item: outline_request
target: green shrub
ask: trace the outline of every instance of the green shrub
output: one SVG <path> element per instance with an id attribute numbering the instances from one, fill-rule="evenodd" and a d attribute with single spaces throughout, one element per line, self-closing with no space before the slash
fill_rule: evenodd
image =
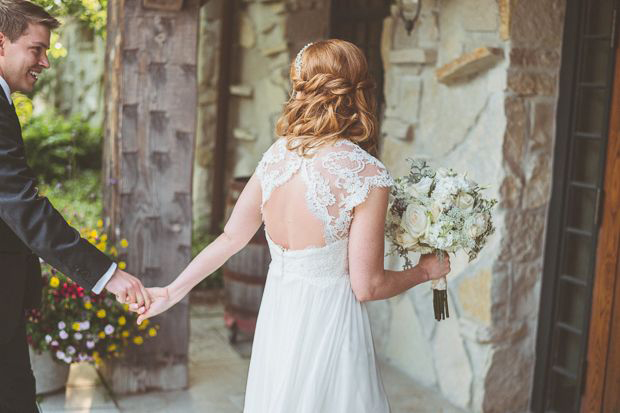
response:
<path id="1" fill-rule="evenodd" d="M 76 178 L 63 181 L 58 181 L 52 184 L 44 184 L 40 185 L 40 193 L 48 198 L 54 207 L 75 227 L 95 227 L 97 221 L 102 215 L 101 186 L 100 171 L 89 170 L 80 173 Z"/>
<path id="2" fill-rule="evenodd" d="M 29 164 L 40 181 L 50 183 L 78 176 L 77 171 L 92 170 L 99 170 L 101 166 L 102 136 L 101 131 L 92 127 L 78 115 L 67 118 L 52 112 L 49 112 L 30 118 L 23 128 L 23 137 Z"/>

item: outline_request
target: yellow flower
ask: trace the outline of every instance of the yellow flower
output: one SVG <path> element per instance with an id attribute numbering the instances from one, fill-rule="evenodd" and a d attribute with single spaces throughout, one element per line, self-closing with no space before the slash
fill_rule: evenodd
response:
<path id="1" fill-rule="evenodd" d="M 129 305 L 127 304 L 123 304 L 123 307 L 125 311 L 128 311 L 129 309 Z"/>
<path id="2" fill-rule="evenodd" d="M 123 316 L 121 316 L 120 318 L 119 316 L 118 323 L 120 326 L 124 326 L 126 323 L 126 318 Z"/>
<path id="3" fill-rule="evenodd" d="M 137 345 L 139 345 L 143 344 L 144 341 L 142 337 L 140 336 L 136 336 L 135 338 L 134 336 L 133 342 Z"/>
<path id="4" fill-rule="evenodd" d="M 98 310 L 96 314 L 98 318 L 104 318 L 106 317 L 106 313 L 105 309 L 102 309 Z"/>
<path id="5" fill-rule="evenodd" d="M 149 336 L 153 337 L 157 335 L 157 330 L 154 328 L 150 328 L 148 332 Z"/>
<path id="6" fill-rule="evenodd" d="M 123 248 L 127 248 L 128 246 L 128 241 L 126 239 L 122 239 L 120 242 L 121 247 Z"/>
<path id="7" fill-rule="evenodd" d="M 120 261 L 118 264 L 118 268 L 122 270 L 126 269 L 126 263 L 124 261 Z"/>
<path id="8" fill-rule="evenodd" d="M 101 241 L 105 242 L 105 240 L 106 242 L 108 238 L 107 234 L 102 234 L 101 238 L 100 236 Z"/>
<path id="9" fill-rule="evenodd" d="M 137 329 L 141 330 L 145 330 L 149 324 L 149 320 L 147 319 L 143 321 L 142 322 Z"/>
<path id="10" fill-rule="evenodd" d="M 105 252 L 107 246 L 105 242 L 99 242 L 96 246 L 96 248 L 103 252 Z"/>
<path id="11" fill-rule="evenodd" d="M 126 338 L 129 337 L 130 334 L 129 331 L 125 330 L 123 332 L 122 330 L 122 334 L 121 332 L 122 337 Z"/>
<path id="12" fill-rule="evenodd" d="M 49 283 L 52 288 L 57 288 L 59 286 L 60 282 L 60 280 L 56 277 L 54 276 L 50 278 L 50 282 Z"/>
<path id="13" fill-rule="evenodd" d="M 118 250 L 114 246 L 110 248 L 109 253 L 114 257 L 116 257 L 118 254 Z"/>
<path id="14" fill-rule="evenodd" d="M 103 221 L 104 220 L 100 219 L 96 222 L 98 223 L 96 224 L 98 228 L 102 228 L 103 226 Z"/>
<path id="15" fill-rule="evenodd" d="M 78 322 L 74 322 L 72 325 L 73 330 L 78 331 L 80 331 L 80 323 Z"/>
<path id="16" fill-rule="evenodd" d="M 115 344 L 110 344 L 112 345 L 108 346 L 108 352 L 114 352 L 116 349 L 117 348 Z"/>
<path id="17" fill-rule="evenodd" d="M 106 336 L 104 331 L 101 331 L 98 333 L 98 337 L 102 339 L 104 339 Z"/>
<path id="18" fill-rule="evenodd" d="M 90 233 L 90 237 L 95 238 L 97 238 L 98 234 L 99 233 L 95 230 L 92 230 Z"/>
<path id="19" fill-rule="evenodd" d="M 91 302 L 90 301 L 86 301 L 84 304 L 84 308 L 88 310 L 90 310 L 93 306 Z"/>

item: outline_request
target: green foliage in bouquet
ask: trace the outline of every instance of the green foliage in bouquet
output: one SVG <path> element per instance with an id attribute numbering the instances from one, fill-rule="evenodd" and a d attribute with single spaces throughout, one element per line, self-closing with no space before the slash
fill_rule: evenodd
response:
<path id="1" fill-rule="evenodd" d="M 36 172 L 39 181 L 52 182 L 77 176 L 77 171 L 90 170 L 101 170 L 101 155 L 102 135 L 100 130 L 93 128 L 78 115 L 66 118 L 53 112 L 47 112 L 40 115 L 34 116 L 27 120 L 23 126 L 23 135 L 25 148 L 31 168 Z"/>
<path id="2" fill-rule="evenodd" d="M 52 268 L 49 264 L 42 262 L 44 286 L 41 308 L 27 312 L 27 338 L 30 345 L 37 352 L 51 351 L 53 357 L 60 362 L 69 363 L 83 361 L 98 363 L 102 360 L 120 356 L 127 347 L 143 345 L 146 339 L 156 336 L 159 326 L 150 325 L 147 319 L 139 327 L 136 323 L 137 316 L 128 310 L 128 306 L 119 304 L 113 295 L 105 292 L 99 295 L 87 292 L 68 277 Z M 103 252 L 115 258 L 119 256 L 119 249 L 124 250 L 128 245 L 126 240 L 121 240 L 119 246 L 109 245 L 107 235 L 99 233 L 98 229 L 82 228 L 81 235 Z M 123 270 L 126 266 L 126 262 L 121 261 L 117 264 Z M 97 224 L 100 229 L 103 225 L 101 219 Z"/>

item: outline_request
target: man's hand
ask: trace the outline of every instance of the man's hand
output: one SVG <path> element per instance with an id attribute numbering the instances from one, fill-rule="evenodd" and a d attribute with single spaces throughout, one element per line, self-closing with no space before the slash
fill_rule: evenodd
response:
<path id="1" fill-rule="evenodd" d="M 147 310 L 150 308 L 151 300 L 150 296 L 142 284 L 140 280 L 130 274 L 123 271 L 117 268 L 117 269 L 105 287 L 106 290 L 116 295 L 117 301 L 123 304 L 137 304 L 140 306 L 144 306 Z"/>

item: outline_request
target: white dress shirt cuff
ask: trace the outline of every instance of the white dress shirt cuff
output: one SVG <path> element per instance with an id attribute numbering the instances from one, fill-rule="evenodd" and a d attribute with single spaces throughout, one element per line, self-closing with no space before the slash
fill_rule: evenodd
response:
<path id="1" fill-rule="evenodd" d="M 107 284 L 110 279 L 111 279 L 117 268 L 117 264 L 116 263 L 112 263 L 112 264 L 108 270 L 100 279 L 93 288 L 92 291 L 97 294 L 100 294 L 103 290 Z"/>

